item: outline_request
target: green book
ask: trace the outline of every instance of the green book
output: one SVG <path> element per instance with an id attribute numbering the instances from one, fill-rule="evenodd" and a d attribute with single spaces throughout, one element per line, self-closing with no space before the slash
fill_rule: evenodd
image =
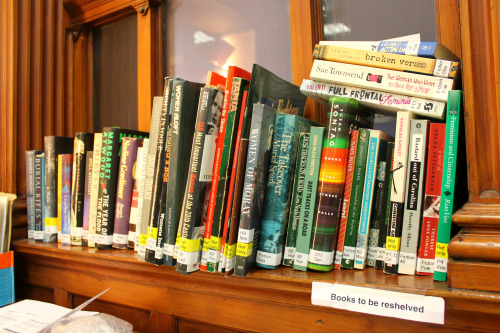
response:
<path id="1" fill-rule="evenodd" d="M 308 258 L 310 246 L 315 205 L 319 174 L 325 128 L 323 127 L 311 127 L 310 136 L 310 140 L 307 155 L 306 169 L 304 179 L 304 191 L 301 203 L 299 221 L 297 228 L 297 235 L 295 256 L 293 266 L 295 269 L 307 271 Z"/>
<path id="2" fill-rule="evenodd" d="M 350 200 L 349 211 L 347 223 L 341 267 L 352 269 L 354 265 L 357 237 L 361 212 L 361 207 L 362 203 L 365 177 L 368 152 L 369 145 L 370 131 L 371 130 L 363 128 L 359 130 L 358 148 L 357 146 L 356 159 L 354 170 L 352 189 Z"/>
<path id="3" fill-rule="evenodd" d="M 447 275 L 448 253 L 448 246 L 451 235 L 451 220 L 454 208 L 455 200 L 455 188 L 457 168 L 457 160 L 459 140 L 461 105 L 461 90 L 454 90 L 449 92 L 447 108 L 445 147 L 443 159 L 444 163 L 441 191 L 441 199 L 435 256 L 434 279 L 440 281 L 446 281 Z"/>
<path id="4" fill-rule="evenodd" d="M 310 126 L 314 123 L 310 120 L 299 116 L 287 114 L 277 114 L 275 122 L 274 136 L 269 169 L 268 179 L 265 192 L 265 198 L 262 217 L 259 244 L 257 253 L 256 266 L 263 268 L 272 269 L 278 268 L 282 261 L 283 245 L 290 207 L 290 201 L 294 171 L 295 161 L 298 144 L 298 140 L 300 133 L 305 133 L 310 131 Z"/>
<path id="5" fill-rule="evenodd" d="M 299 141 L 295 169 L 292 194 L 290 205 L 291 205 L 290 210 L 286 238 L 283 260 L 283 265 L 288 266 L 293 266 L 295 255 L 297 232 L 297 227 L 300 220 L 301 202 L 302 202 L 304 186 L 304 180 L 306 172 L 307 156 L 310 133 L 301 133 L 299 137 Z"/>

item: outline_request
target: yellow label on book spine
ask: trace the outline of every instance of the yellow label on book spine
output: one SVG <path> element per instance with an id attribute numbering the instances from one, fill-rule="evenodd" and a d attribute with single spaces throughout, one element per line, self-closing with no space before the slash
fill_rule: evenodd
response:
<path id="1" fill-rule="evenodd" d="M 234 245 L 226 246 L 227 251 L 226 256 L 229 258 L 231 258 L 235 256 L 236 255 L 237 245 L 238 244 L 232 244 Z"/>
<path id="2" fill-rule="evenodd" d="M 447 259 L 448 257 L 448 252 L 447 250 L 448 244 L 442 243 L 436 243 L 436 247 L 435 256 L 440 258 L 444 258 Z"/>
<path id="3" fill-rule="evenodd" d="M 237 244 L 236 255 L 243 257 L 248 257 L 250 256 L 252 252 L 253 242 L 249 243 L 242 243 L 238 242 Z"/>
<path id="4" fill-rule="evenodd" d="M 215 237 L 213 235 L 210 239 L 210 243 L 209 248 L 212 249 L 220 250 L 221 246 L 221 240 L 223 240 L 219 237 Z"/>
<path id="5" fill-rule="evenodd" d="M 195 252 L 199 251 L 200 245 L 200 239 L 189 239 L 183 238 L 181 237 L 179 241 L 179 251 L 188 252 Z"/>
<path id="6" fill-rule="evenodd" d="M 148 227 L 148 229 L 147 238 L 156 239 L 157 239 L 158 233 L 158 228 L 150 227 Z"/>
<path id="7" fill-rule="evenodd" d="M 388 236 L 386 240 L 386 249 L 389 250 L 395 251 L 399 251 L 400 247 L 401 238 L 397 237 L 390 237 Z"/>
<path id="8" fill-rule="evenodd" d="M 57 228 L 58 222 L 57 217 L 53 218 L 45 218 L 45 226 L 56 226 Z"/>
<path id="9" fill-rule="evenodd" d="M 140 234 L 139 239 L 139 245 L 146 246 L 147 242 L 147 238 L 148 238 L 146 234 Z"/>
<path id="10" fill-rule="evenodd" d="M 202 251 L 207 252 L 208 252 L 210 248 L 209 243 L 210 245 L 210 239 L 205 238 L 203 242 Z"/>

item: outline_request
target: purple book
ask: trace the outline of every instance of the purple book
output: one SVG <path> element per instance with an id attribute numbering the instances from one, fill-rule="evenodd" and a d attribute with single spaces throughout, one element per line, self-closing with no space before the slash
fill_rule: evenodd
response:
<path id="1" fill-rule="evenodd" d="M 92 173 L 93 155 L 93 151 L 87 151 L 86 158 L 85 176 L 84 201 L 83 221 L 82 240 L 82 245 L 87 246 L 88 244 L 89 221 L 90 201 L 91 187 Z"/>
<path id="2" fill-rule="evenodd" d="M 64 244 L 70 245 L 71 210 L 71 193 L 72 181 L 73 159 L 73 154 L 62 154 L 58 156 L 61 158 L 61 214 L 61 243 Z"/>
<path id="3" fill-rule="evenodd" d="M 121 153 L 118 174 L 115 209 L 115 214 L 113 234 L 113 240 L 112 247 L 122 249 L 126 249 L 128 245 L 129 221 L 130 215 L 133 187 L 134 184 L 133 173 L 137 156 L 137 149 L 142 146 L 143 139 L 139 138 L 123 137 L 121 143 Z"/>

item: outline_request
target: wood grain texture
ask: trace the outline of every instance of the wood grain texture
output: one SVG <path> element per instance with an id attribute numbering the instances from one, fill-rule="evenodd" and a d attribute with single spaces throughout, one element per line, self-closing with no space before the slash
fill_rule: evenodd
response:
<path id="1" fill-rule="evenodd" d="M 436 10 L 438 41 L 446 46 L 455 54 L 459 57 L 461 57 L 460 28 L 459 5 L 457 0 L 435 0 Z"/>

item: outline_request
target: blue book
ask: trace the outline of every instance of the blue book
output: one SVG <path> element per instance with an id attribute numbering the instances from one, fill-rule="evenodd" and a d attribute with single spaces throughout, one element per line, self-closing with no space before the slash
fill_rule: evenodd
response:
<path id="1" fill-rule="evenodd" d="M 293 181 L 296 154 L 298 146 L 298 139 L 301 133 L 308 133 L 313 122 L 305 118 L 299 116 L 286 114 L 277 114 L 275 122 L 274 136 L 268 175 L 268 179 L 265 192 L 260 235 L 256 261 L 256 266 L 261 268 L 274 269 L 278 267 L 282 261 L 283 246 L 285 233 L 290 207 L 290 200 Z"/>
<path id="2" fill-rule="evenodd" d="M 46 154 L 42 153 L 35 156 L 34 161 L 34 223 L 35 221 L 34 230 L 34 237 L 35 241 L 44 242 L 44 227 L 45 205 L 45 155 Z"/>

